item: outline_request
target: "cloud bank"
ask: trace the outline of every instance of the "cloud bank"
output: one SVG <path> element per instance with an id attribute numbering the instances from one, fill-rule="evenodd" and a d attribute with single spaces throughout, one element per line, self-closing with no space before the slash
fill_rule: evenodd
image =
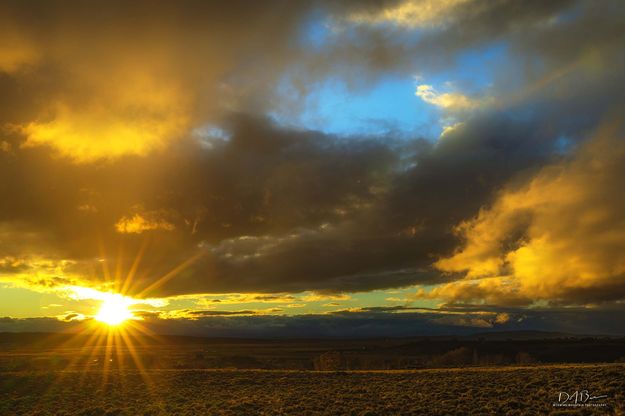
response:
<path id="1" fill-rule="evenodd" d="M 124 292 L 140 299 L 222 293 L 281 295 L 310 291 L 326 297 L 410 287 L 410 306 L 443 304 L 522 308 L 572 306 L 608 308 L 625 300 L 624 223 L 620 185 L 625 178 L 622 115 L 625 93 L 625 9 L 619 1 L 471 1 L 294 2 L 280 0 L 254 3 L 235 0 L 224 5 L 195 1 L 155 4 L 146 2 L 32 3 L 4 1 L 0 11 L 0 279 L 14 286 L 44 292 L 74 285 Z M 416 79 L 420 81 L 407 86 L 408 95 L 435 119 L 426 122 L 447 128 L 433 137 L 392 126 L 374 133 L 364 129 L 344 136 L 289 123 L 308 111 L 309 95 L 331 79 L 354 95 L 392 77 Z M 396 98 L 390 94 L 381 99 L 391 108 Z M 393 306 L 389 301 L 359 307 Z M 332 116 L 342 118 L 339 105 Z"/>

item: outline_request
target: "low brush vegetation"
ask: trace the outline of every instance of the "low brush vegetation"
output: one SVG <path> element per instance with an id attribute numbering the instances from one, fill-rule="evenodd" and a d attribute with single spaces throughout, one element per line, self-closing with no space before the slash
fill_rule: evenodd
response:
<path id="1" fill-rule="evenodd" d="M 116 345 L 86 345 L 79 337 L 48 337 L 4 334 L 0 339 L 0 416 L 27 415 L 89 416 L 138 415 L 368 415 L 516 415 L 539 414 L 625 414 L 625 344 L 622 339 L 601 339 L 501 340 L 440 338 L 353 340 L 230 340 L 179 338 L 162 338 L 159 343 L 139 342 L 132 347 Z M 585 405 L 572 407 L 576 398 Z M 591 395 L 603 398 L 590 400 Z"/>
<path id="2" fill-rule="evenodd" d="M 83 416 L 144 415 L 424 415 L 489 415 L 566 414 L 624 414 L 625 386 L 624 365 L 581 365 L 364 372 L 269 371 L 257 370 L 148 370 L 143 373 L 137 370 L 85 371 L 52 372 L 46 371 L 1 373 L 0 378 L 0 415 L 79 415 Z M 572 392 L 582 389 L 608 397 L 601 401 L 607 406 L 563 409 L 552 406 L 560 392 Z"/>

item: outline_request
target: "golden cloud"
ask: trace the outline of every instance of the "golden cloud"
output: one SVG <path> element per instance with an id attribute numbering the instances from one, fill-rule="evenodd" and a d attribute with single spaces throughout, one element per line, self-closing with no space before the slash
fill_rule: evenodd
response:
<path id="1" fill-rule="evenodd" d="M 463 280 L 440 285 L 427 292 L 422 289 L 418 290 L 411 298 L 412 300 L 431 299 L 444 299 L 453 304 L 457 303 L 494 304 L 504 304 L 507 306 L 519 306 L 526 305 L 532 302 L 532 299 L 525 297 L 520 293 L 518 280 L 510 277 L 488 277 L 479 279 Z"/>
<path id="2" fill-rule="evenodd" d="M 450 257 L 440 259 L 434 265 L 444 272 L 464 272 L 468 279 L 439 286 L 426 296 L 467 302 L 472 301 L 531 303 L 540 300 L 579 303 L 621 299 L 625 297 L 622 289 L 625 278 L 625 200 L 621 197 L 623 172 L 625 165 L 625 146 L 622 141 L 613 138 L 605 131 L 579 149 L 572 159 L 544 168 L 527 183 L 520 187 L 511 186 L 502 191 L 493 205 L 480 211 L 477 217 L 458 226 L 457 231 L 466 241 L 463 247 Z"/>
<path id="3" fill-rule="evenodd" d="M 363 24 L 379 24 L 390 23 L 398 26 L 410 28 L 429 27 L 434 27 L 443 25 L 453 19 L 453 9 L 470 0 L 408 0 L 381 10 L 354 13 L 349 16 L 347 20 L 354 23 Z"/>
<path id="4" fill-rule="evenodd" d="M 347 294 L 341 293 L 334 294 L 330 293 L 312 293 L 312 294 L 304 296 L 300 299 L 305 302 L 315 302 L 331 300 L 335 301 L 350 300 L 351 296 Z"/>
<path id="5" fill-rule="evenodd" d="M 151 2 L 138 1 L 121 8 L 102 1 L 94 5 L 72 5 L 54 2 L 34 4 L 11 2 L 0 4 L 0 73 L 7 73 L 13 83 L 20 86 L 20 98 L 28 102 L 23 113 L 10 123 L 18 126 L 25 139 L 24 147 L 51 146 L 60 155 L 81 163 L 130 155 L 143 156 L 165 148 L 173 141 L 186 135 L 190 130 L 220 117 L 259 89 L 262 96 L 269 87 L 259 79 L 274 79 L 284 59 L 275 59 L 289 53 L 290 44 L 289 35 L 307 7 L 280 5 L 269 21 L 255 18 L 273 5 L 217 5 L 201 2 L 183 5 L 170 3 L 156 6 Z M 255 87 L 239 88 L 240 79 L 229 79 L 235 71 L 240 78 L 253 78 Z M 252 46 L 256 45 L 272 45 L 258 57 Z M 255 65 L 240 64 L 254 58 Z M 93 13 L 94 6 L 101 12 Z"/>
<path id="6" fill-rule="evenodd" d="M 168 221 L 162 218 L 160 218 L 158 213 L 150 212 L 152 213 L 140 214 L 134 214 L 133 216 L 123 217 L 115 224 L 116 231 L 123 234 L 139 234 L 147 231 L 160 230 L 171 231 L 175 229 L 175 225 Z"/>
<path id="7" fill-rule="evenodd" d="M 23 146 L 28 147 L 46 145 L 54 147 L 61 155 L 69 157 L 78 162 L 89 162 L 99 159 L 133 155 L 143 156 L 154 150 L 162 149 L 172 140 L 184 134 L 189 124 L 189 107 L 184 95 L 176 88 L 160 85 L 155 80 L 148 77 L 139 77 L 132 79 L 127 78 L 122 81 L 116 78 L 114 86 L 92 86 L 94 99 L 76 103 L 57 102 L 48 112 L 52 117 L 45 121 L 34 121 L 24 126 L 22 130 L 27 139 Z"/>
<path id="8" fill-rule="evenodd" d="M 486 104 L 489 100 L 480 100 L 474 99 L 459 93 L 439 93 L 432 85 L 422 84 L 418 86 L 414 94 L 426 102 L 446 110 L 470 110 Z"/>

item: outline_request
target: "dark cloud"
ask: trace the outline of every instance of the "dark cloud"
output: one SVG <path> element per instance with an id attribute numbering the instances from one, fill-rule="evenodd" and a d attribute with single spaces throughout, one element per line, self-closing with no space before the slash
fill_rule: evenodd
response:
<path id="1" fill-rule="evenodd" d="M 140 292 L 186 260 L 200 256 L 161 286 L 152 286 L 149 295 L 246 291 L 274 292 L 311 290 L 356 291 L 446 281 L 429 267 L 436 258 L 452 252 L 458 240 L 451 232 L 456 223 L 475 214 L 505 180 L 520 170 L 537 165 L 547 157 L 549 142 L 542 133 L 503 117 L 478 119 L 436 145 L 422 140 L 400 142 L 389 138 L 340 138 L 312 132 L 286 130 L 261 119 L 238 116 L 231 120 L 232 137 L 207 149 L 193 140 L 172 148 L 171 152 L 146 159 L 133 157 L 98 165 L 71 165 L 58 158 L 50 160 L 38 150 L 21 150 L 22 161 L 31 162 L 8 165 L 9 172 L 14 178 L 5 194 L 12 199 L 2 210 L 6 223 L 29 224 L 21 231 L 8 234 L 23 256 L 33 250 L 71 260 L 64 268 L 96 281 L 105 279 L 103 268 L 129 270 L 143 243 L 148 245 L 132 290 Z M 498 134 L 490 137 L 495 124 Z"/>
<path id="2" fill-rule="evenodd" d="M 2 167 L 16 180 L 6 182 L 7 203 L 2 208 L 4 224 L 21 224 L 19 229 L 7 228 L 6 237 L 13 256 L 26 264 L 33 250 L 57 261 L 70 260 L 63 268 L 93 282 L 106 280 L 106 268 L 128 270 L 145 243 L 144 256 L 132 288 L 135 294 L 150 286 L 149 296 L 209 292 L 257 291 L 270 292 L 311 290 L 358 291 L 423 283 L 441 283 L 454 277 L 437 274 L 430 266 L 436 259 L 451 254 L 459 242 L 452 227 L 476 214 L 508 179 L 525 171 L 525 176 L 553 156 L 553 137 L 541 128 L 519 122 L 504 114 L 473 119 L 435 145 L 422 140 L 398 142 L 388 138 L 346 139 L 309 132 L 286 130 L 260 119 L 244 117 L 232 118 L 232 137 L 207 150 L 193 140 L 172 149 L 169 153 L 147 159 L 134 157 L 95 166 L 68 164 L 60 159 L 49 159 L 41 150 L 27 149 L 12 157 L 15 162 Z M 120 232 L 117 223 L 140 216 L 144 222 L 137 232 Z M 201 256 L 159 286 L 150 285 L 176 267 L 197 255 Z M 155 224 L 159 212 L 166 227 L 149 227 L 147 220 Z"/>
<path id="3" fill-rule="evenodd" d="M 4 2 L 1 9 L 0 37 L 12 40 L 0 53 L 0 143 L 0 273 L 7 279 L 45 287 L 79 283 L 93 285 L 131 275 L 130 295 L 155 296 L 226 292 L 363 291 L 420 284 L 442 284 L 464 278 L 465 267 L 452 268 L 443 273 L 432 265 L 456 253 L 466 237 L 453 232 L 456 226 L 484 214 L 508 190 L 542 177 L 543 167 L 557 164 L 583 144 L 606 115 L 620 113 L 625 95 L 622 6 L 615 2 L 525 2 L 511 1 L 440 3 L 446 19 L 433 15 L 426 23 L 378 22 L 375 16 L 404 2 L 347 3 L 343 5 L 289 1 L 163 4 L 99 2 L 89 4 Z M 509 54 L 497 69 L 485 101 L 461 115 L 457 125 L 437 140 L 386 134 L 342 137 L 284 127 L 268 116 L 275 111 L 301 108 L 278 93 L 285 79 L 291 79 L 302 94 L 330 76 L 349 81 L 352 88 L 365 88 L 370 80 L 391 73 L 432 73 L 456 65 L 456 57 L 468 48 L 489 46 L 500 42 Z M 305 48 L 299 42 L 303 25 L 319 10 L 337 25 L 324 48 Z M 624 298 L 619 279 L 596 288 L 571 287 L 568 293 L 580 303 Z M 496 242 L 505 251 L 523 238 L 531 220 L 519 214 L 519 223 Z M 606 170 L 604 194 L 616 195 L 622 172 L 616 168 Z M 491 300 L 488 293 L 462 288 L 455 300 Z M 596 195 L 594 208 L 618 208 L 613 199 Z M 524 305 L 536 300 L 536 295 L 508 296 L 505 301 Z M 330 318 L 314 317 L 319 332 L 344 330 L 323 327 Z M 491 324 L 471 315 L 464 324 Z M 349 321 L 357 332 L 364 312 Z M 622 248 L 611 239 L 603 253 Z"/>
<path id="4" fill-rule="evenodd" d="M 316 86 L 310 82 L 328 74 L 343 81 L 350 87 L 356 89 L 366 87 L 373 80 L 387 73 L 412 75 L 416 72 L 425 76 L 436 76 L 437 72 L 456 65 L 458 54 L 476 48 L 504 44 L 514 53 L 519 53 L 513 64 L 519 66 L 510 73 L 531 77 L 531 72 L 524 71 L 530 59 L 547 57 L 550 52 L 546 47 L 551 41 L 541 44 L 540 39 L 547 39 L 556 33 L 559 41 L 557 56 L 569 58 L 579 50 L 574 42 L 564 40 L 566 36 L 580 37 L 587 25 L 598 24 L 608 18 L 612 29 L 616 28 L 622 19 L 620 7 L 617 1 L 603 3 L 597 12 L 593 3 L 568 0 L 529 3 L 521 0 L 508 0 L 488 2 L 474 1 L 406 1 L 360 3 L 329 12 L 334 18 L 334 28 L 325 47 L 305 55 L 291 74 L 296 88 L 304 92 Z M 595 47 L 615 32 L 600 30 L 585 38 L 583 44 Z M 501 71 L 503 76 L 501 88 L 512 79 Z M 587 20 L 575 19 L 578 15 L 588 15 Z M 568 57 L 560 50 L 567 49 Z"/>
<path id="5" fill-rule="evenodd" d="M 24 146 L 48 146 L 59 154 L 81 163 L 130 155 L 144 155 L 160 150 L 204 123 L 217 120 L 225 110 L 236 108 L 256 108 L 286 64 L 299 54 L 293 41 L 312 8 L 308 3 L 277 0 L 263 4 L 235 1 L 226 5 L 192 0 L 174 4 L 154 4 L 142 1 L 132 3 L 96 1 L 82 4 L 62 2 L 39 3 L 5 2 L 0 6 L 2 43 L 0 51 L 3 120 L 25 137 Z"/>

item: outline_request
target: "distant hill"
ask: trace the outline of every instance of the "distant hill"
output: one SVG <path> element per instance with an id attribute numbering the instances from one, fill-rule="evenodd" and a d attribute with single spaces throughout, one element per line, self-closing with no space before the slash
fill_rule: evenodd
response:
<path id="1" fill-rule="evenodd" d="M 27 333 L 0 333 L 0 369 L 41 369 L 62 367 L 62 363 L 74 362 L 73 357 L 78 357 L 78 366 L 90 368 L 113 359 L 121 365 L 132 365 L 136 355 L 140 356 L 143 363 L 150 368 L 235 368 L 286 369 L 407 369 L 458 366 L 482 366 L 543 363 L 580 363 L 625 362 L 625 337 L 608 337 L 537 331 L 480 332 L 469 336 L 428 336 L 405 338 L 335 339 L 262 339 L 206 338 L 181 336 L 133 337 L 131 349 L 121 342 L 108 345 L 106 336 L 94 342 L 91 334 Z"/>
<path id="2" fill-rule="evenodd" d="M 539 331 L 531 330 L 521 330 L 517 331 L 482 332 L 467 336 L 464 338 L 477 339 L 481 338 L 491 340 L 532 340 L 547 339 L 570 338 L 586 338 L 607 337 L 603 335 L 598 335 L 576 334 L 560 332 Z"/>
<path id="3" fill-rule="evenodd" d="M 239 345 L 252 344 L 260 345 L 275 344 L 315 345 L 340 348 L 367 346 L 391 347 L 422 342 L 437 342 L 471 340 L 508 341 L 600 338 L 620 338 L 613 336 L 578 334 L 543 331 L 520 330 L 519 331 L 480 332 L 469 335 L 451 336 L 446 335 L 391 338 L 387 337 L 379 338 L 360 338 L 356 339 L 328 338 L 313 338 L 309 339 L 299 338 L 262 339 L 240 338 L 219 338 L 171 335 L 141 336 L 141 344 L 146 345 L 188 345 L 219 344 L 235 344 Z M 58 346 L 73 347 L 84 346 L 87 342 L 94 343 L 89 334 L 52 333 L 30 332 L 5 332 L 0 334 L 0 348 L 24 346 L 34 347 L 53 348 Z M 105 344 L 106 339 L 102 338 L 100 343 Z"/>

